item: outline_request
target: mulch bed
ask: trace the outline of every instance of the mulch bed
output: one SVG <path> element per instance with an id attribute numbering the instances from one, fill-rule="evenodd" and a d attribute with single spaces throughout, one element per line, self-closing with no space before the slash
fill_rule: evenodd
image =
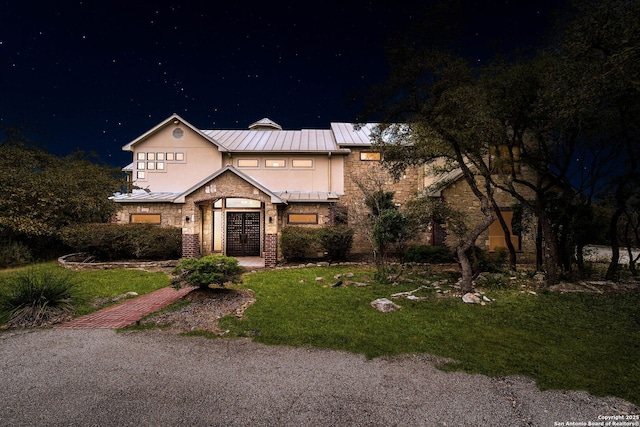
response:
<path id="1" fill-rule="evenodd" d="M 162 311 L 154 314 L 140 321 L 141 325 L 155 324 L 168 330 L 179 333 L 201 330 L 223 335 L 226 331 L 220 329 L 218 323 L 219 319 L 227 315 L 234 315 L 241 318 L 245 309 L 255 301 L 252 290 L 222 289 L 211 289 L 197 289 L 182 298 L 190 303 L 179 309 L 172 311 Z"/>

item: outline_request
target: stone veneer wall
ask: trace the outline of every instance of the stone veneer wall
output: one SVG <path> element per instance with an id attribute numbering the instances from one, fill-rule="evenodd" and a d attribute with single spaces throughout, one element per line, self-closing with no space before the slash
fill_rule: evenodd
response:
<path id="1" fill-rule="evenodd" d="M 405 203 L 424 188 L 424 174 L 423 169 L 418 167 L 408 169 L 403 177 L 395 182 L 389 173 L 382 167 L 380 162 L 374 161 L 360 161 L 360 153 L 373 150 L 354 147 L 350 147 L 351 153 L 345 157 L 344 197 L 341 198 L 341 203 L 347 205 L 350 225 L 355 228 L 353 253 L 371 253 L 372 247 L 362 227 L 360 219 L 366 217 L 369 212 L 363 201 L 365 196 L 358 183 L 364 183 L 369 191 L 383 190 L 394 192 L 394 202 L 401 205 Z M 421 240 L 423 236 L 419 236 L 417 240 Z"/>
<path id="2" fill-rule="evenodd" d="M 164 226 L 183 227 L 185 222 L 185 218 L 183 215 L 183 204 L 163 203 L 118 203 L 119 210 L 116 215 L 115 222 L 128 224 L 130 221 L 130 215 L 136 213 L 161 214 L 161 225 Z"/>
<path id="3" fill-rule="evenodd" d="M 161 226 L 167 226 L 180 227 L 182 230 L 182 256 L 186 258 L 193 257 L 198 257 L 201 255 L 199 238 L 199 234 L 195 234 L 192 225 L 197 221 L 193 211 L 186 211 L 183 204 L 165 203 L 120 203 L 118 212 L 116 215 L 116 223 L 129 223 L 131 214 L 139 213 L 160 214 L 161 218 Z M 188 215 L 190 219 L 189 223 L 185 220 Z"/>
<path id="4" fill-rule="evenodd" d="M 278 212 L 278 230 L 276 239 L 276 243 L 279 239 L 283 228 L 289 226 L 308 228 L 318 228 L 330 224 L 329 203 L 311 203 L 307 202 L 303 203 L 294 203 L 292 202 L 287 205 L 280 208 Z M 317 224 L 288 224 L 288 214 L 318 214 L 318 220 Z M 278 244 L 277 248 L 278 252 L 277 259 L 282 259 L 282 254 L 280 251 L 280 247 Z"/>
<path id="5" fill-rule="evenodd" d="M 480 202 L 464 179 L 459 180 L 450 184 L 443 190 L 442 195 L 445 201 L 455 209 L 467 215 L 470 224 L 476 223 L 481 219 Z M 535 254 L 535 227 L 528 227 L 533 231 L 530 233 L 526 233 L 521 236 L 521 245 L 522 251 L 527 258 L 530 254 Z M 509 194 L 497 188 L 494 195 L 499 207 L 508 209 L 513 207 L 514 198 Z M 489 234 L 487 229 L 478 239 L 476 244 L 485 250 L 489 250 Z M 478 180 L 482 189 L 484 184 L 482 179 Z"/>
<path id="6" fill-rule="evenodd" d="M 297 203 L 291 202 L 280 210 L 279 224 L 281 229 L 286 226 L 290 225 L 306 227 L 314 227 L 326 225 L 330 224 L 329 203 L 311 203 L 307 202 L 303 203 Z M 288 214 L 318 214 L 318 220 L 317 224 L 288 224 Z"/>

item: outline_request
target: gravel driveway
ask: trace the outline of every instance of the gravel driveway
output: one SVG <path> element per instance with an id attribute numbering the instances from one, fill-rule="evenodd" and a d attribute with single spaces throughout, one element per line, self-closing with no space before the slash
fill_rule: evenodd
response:
<path id="1" fill-rule="evenodd" d="M 4 426 L 173 426 L 177 425 L 236 426 L 445 426 L 552 426 L 569 421 L 584 423 L 599 421 L 605 417 L 638 411 L 634 406 L 616 398 L 596 398 L 582 392 L 539 391 L 531 381 L 515 377 L 497 378 L 439 371 L 429 357 L 421 356 L 368 360 L 361 356 L 348 353 L 307 348 L 264 346 L 247 340 L 187 338 L 161 331 L 117 333 L 112 330 L 89 330 L 48 329 L 29 332 L 6 332 L 0 335 L 0 424 Z"/>

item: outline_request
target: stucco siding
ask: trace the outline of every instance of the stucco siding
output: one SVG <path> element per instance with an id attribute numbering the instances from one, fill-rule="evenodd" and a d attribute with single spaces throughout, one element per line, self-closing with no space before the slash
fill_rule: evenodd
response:
<path id="1" fill-rule="evenodd" d="M 273 191 L 322 192 L 334 191 L 341 194 L 343 190 L 343 177 L 342 156 L 336 155 L 330 157 L 326 153 L 321 155 L 315 154 L 301 154 L 295 155 L 284 153 L 279 155 L 269 154 L 243 154 L 234 154 L 232 158 L 233 166 L 250 176 Z M 309 167 L 296 167 L 294 162 L 311 160 L 313 164 Z M 278 161 L 279 167 L 267 166 Z M 255 162 L 255 167 L 251 162 Z"/>
<path id="2" fill-rule="evenodd" d="M 134 163 L 133 178 L 133 184 L 153 192 L 181 192 L 205 178 L 222 167 L 222 155 L 216 146 L 186 126 L 176 125 L 170 125 L 163 128 L 143 141 L 135 145 L 133 156 Z M 182 138 L 175 138 L 173 134 L 174 130 L 180 128 L 183 132 Z M 146 157 L 153 154 L 153 159 L 139 159 L 141 155 Z M 182 161 L 176 159 L 180 153 L 185 157 Z M 167 160 L 168 154 L 173 154 L 173 160 Z M 158 153 L 163 154 L 163 160 L 158 160 Z M 140 178 L 138 172 L 144 172 L 144 178 Z M 161 163 L 164 169 L 158 169 Z M 153 163 L 153 169 L 148 168 Z"/>

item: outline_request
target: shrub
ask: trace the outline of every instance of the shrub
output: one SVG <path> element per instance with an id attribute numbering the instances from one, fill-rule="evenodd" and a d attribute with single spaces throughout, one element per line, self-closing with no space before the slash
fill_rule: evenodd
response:
<path id="1" fill-rule="evenodd" d="M 180 257 L 181 251 L 181 229 L 174 227 L 162 227 L 146 224 L 82 224 L 62 229 L 61 240 L 74 251 L 90 253 L 100 260 L 137 259 L 176 259 Z"/>
<path id="2" fill-rule="evenodd" d="M 345 260 L 353 244 L 353 240 L 354 230 L 350 228 L 342 226 L 333 226 L 329 227 L 325 227 L 319 231 L 319 241 L 324 251 L 330 260 Z"/>
<path id="3" fill-rule="evenodd" d="M 28 246 L 21 242 L 9 240 L 0 245 L 0 268 L 14 267 L 27 264 L 33 260 L 31 251 Z"/>
<path id="4" fill-rule="evenodd" d="M 406 240 L 406 234 L 408 227 L 407 217 L 394 207 L 393 209 L 386 209 L 381 211 L 379 215 L 375 217 L 372 229 L 372 236 L 374 240 L 376 248 L 384 259 L 388 255 L 393 244 L 398 244 L 402 245 Z"/>
<path id="5" fill-rule="evenodd" d="M 417 245 L 410 245 L 405 252 L 405 261 L 408 262 L 425 263 L 436 264 L 453 262 L 451 251 L 447 247 L 441 246 Z"/>
<path id="6" fill-rule="evenodd" d="M 176 276 L 173 282 L 174 286 L 180 286 L 183 282 L 191 285 L 206 288 L 213 284 L 223 287 L 230 282 L 234 283 L 239 282 L 240 275 L 243 271 L 236 258 L 219 255 L 209 255 L 201 258 L 186 258 L 181 260 L 175 268 L 173 272 Z"/>
<path id="7" fill-rule="evenodd" d="M 30 270 L 11 277 L 8 284 L 1 289 L 0 296 L 0 318 L 7 321 L 8 327 L 26 327 L 41 326 L 59 322 L 73 315 L 74 309 L 72 302 L 72 293 L 75 283 L 68 274 L 55 273 L 48 271 L 40 271 Z"/>
<path id="8" fill-rule="evenodd" d="M 280 240 L 282 255 L 287 261 L 298 261 L 306 259 L 312 254 L 315 255 L 322 250 L 319 244 L 319 235 L 320 229 L 314 228 L 308 228 L 287 226 L 283 228 Z"/>

